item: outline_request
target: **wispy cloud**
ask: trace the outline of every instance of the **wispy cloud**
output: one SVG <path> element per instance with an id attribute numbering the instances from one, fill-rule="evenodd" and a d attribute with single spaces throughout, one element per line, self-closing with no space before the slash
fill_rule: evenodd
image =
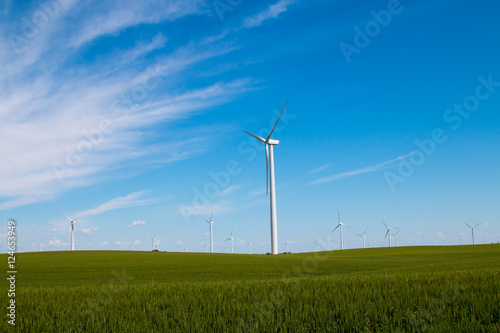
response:
<path id="1" fill-rule="evenodd" d="M 279 0 L 276 4 L 272 4 L 265 10 L 259 13 L 244 20 L 243 27 L 248 28 L 259 26 L 265 21 L 276 17 L 283 12 L 287 11 L 289 5 L 291 5 L 298 0 Z"/>
<path id="2" fill-rule="evenodd" d="M 74 215 L 79 216 L 88 216 L 101 214 L 108 211 L 113 210 L 125 208 L 152 204 L 157 202 L 159 199 L 140 199 L 147 191 L 138 191 L 140 192 L 135 192 L 123 197 L 118 197 L 104 203 L 94 208 L 79 212 Z"/>
<path id="3" fill-rule="evenodd" d="M 323 165 L 314 169 L 309 172 L 309 174 L 315 174 L 325 170 L 331 166 L 331 163 L 329 163 L 324 165 Z"/>
<path id="4" fill-rule="evenodd" d="M 17 55 L 6 40 L 0 38 L 0 62 L 6 64 L 0 73 L 1 90 L 0 131 L 5 139 L 0 141 L 0 156 L 9 156 L 0 165 L 0 210 L 57 199 L 61 193 L 102 182 L 110 178 L 110 171 L 131 169 L 139 163 L 153 165 L 164 164 L 194 157 L 204 152 L 207 141 L 218 133 L 217 129 L 205 127 L 204 137 L 191 138 L 182 133 L 169 137 L 154 145 L 146 142 L 143 134 L 158 124 L 186 118 L 208 108 L 225 103 L 235 97 L 252 89 L 255 82 L 248 78 L 236 78 L 226 81 L 200 74 L 204 79 L 203 84 L 184 89 L 186 77 L 192 79 L 194 66 L 228 54 L 238 48 L 231 42 L 224 41 L 225 36 L 191 41 L 164 49 L 168 39 L 161 33 L 131 41 L 127 44 L 117 42 L 115 51 L 104 53 L 88 62 L 81 62 L 81 54 L 74 50 L 80 47 L 91 48 L 100 37 L 118 38 L 120 33 L 133 26 L 174 20 L 187 15 L 203 13 L 206 9 L 205 0 L 173 1 L 146 0 L 139 3 L 128 0 L 124 2 L 90 2 L 85 6 L 77 2 L 67 2 L 56 17 L 30 41 L 30 47 Z M 15 21 L 8 29 L 18 29 Z M 110 125 L 108 130 L 103 130 L 103 123 Z M 156 52 L 154 57 L 145 57 Z"/>
<path id="5" fill-rule="evenodd" d="M 354 176 L 378 171 L 391 167 L 391 163 L 392 164 L 401 160 L 413 154 L 412 152 L 403 156 L 400 156 L 392 160 L 366 167 L 354 170 L 333 175 L 315 180 L 314 182 L 310 183 L 310 185 L 315 185 L 338 180 L 341 179 Z"/>

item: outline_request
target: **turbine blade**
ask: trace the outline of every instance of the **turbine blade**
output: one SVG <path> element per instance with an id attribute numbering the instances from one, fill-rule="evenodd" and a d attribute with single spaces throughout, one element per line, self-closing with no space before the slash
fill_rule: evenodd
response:
<path id="1" fill-rule="evenodd" d="M 274 131 L 277 124 L 287 105 L 289 100 L 288 99 L 280 114 L 271 131 L 267 137 L 265 141 L 267 143 L 269 140 L 273 132 Z"/>
<path id="2" fill-rule="evenodd" d="M 478 223 L 478 224 L 473 227 L 475 228 L 481 224 L 482 223 Z"/>
<path id="3" fill-rule="evenodd" d="M 340 225 L 340 224 L 336 226 L 332 231 L 333 233 Z"/>
<path id="4" fill-rule="evenodd" d="M 258 141 L 263 142 L 264 142 L 265 144 L 266 140 L 259 136 L 258 136 L 246 131 L 243 131 L 246 133 L 257 139 Z"/>
<path id="5" fill-rule="evenodd" d="M 209 219 L 210 223 L 212 221 L 213 211 L 213 209 L 211 213 L 210 220 Z"/>
<path id="6" fill-rule="evenodd" d="M 384 238 L 385 239 L 386 239 L 388 234 L 389 234 L 390 230 L 391 229 L 388 229 Z"/>
<path id="7" fill-rule="evenodd" d="M 267 143 L 265 144 L 266 162 L 266 195 L 268 194 L 269 184 L 269 147 Z"/>
<path id="8" fill-rule="evenodd" d="M 341 219 L 340 218 L 340 214 L 338 209 L 338 220 L 340 224 Z"/>
<path id="9" fill-rule="evenodd" d="M 464 223 L 465 225 L 472 229 L 472 227 L 466 223 Z"/>
<path id="10" fill-rule="evenodd" d="M 388 228 L 384 220 L 381 221 L 384 223 L 384 224 L 386 228 Z"/>
<path id="11" fill-rule="evenodd" d="M 63 212 L 64 215 L 71 221 L 72 221 L 70 217 L 65 213 Z"/>
<path id="12" fill-rule="evenodd" d="M 363 234 L 364 235 L 366 233 L 367 229 L 368 228 L 366 228 Z"/>

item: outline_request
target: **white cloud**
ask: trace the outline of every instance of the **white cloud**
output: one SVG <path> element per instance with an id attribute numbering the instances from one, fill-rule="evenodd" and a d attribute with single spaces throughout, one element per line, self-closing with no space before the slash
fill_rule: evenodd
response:
<path id="1" fill-rule="evenodd" d="M 162 48 L 168 40 L 161 34 L 130 42 L 128 48 L 106 53 L 88 63 L 81 63 L 80 53 L 60 45 L 93 47 L 92 42 L 103 36 L 114 38 L 127 28 L 139 24 L 173 20 L 186 15 L 201 13 L 207 9 L 203 0 L 173 1 L 147 0 L 139 2 L 127 0 L 123 2 L 97 2 L 84 5 L 74 2 L 37 37 L 23 53 L 15 54 L 7 41 L 0 39 L 0 62 L 5 64 L 0 73 L 2 85 L 0 111 L 0 132 L 10 140 L 0 140 L 0 156 L 10 156 L 0 164 L 0 210 L 56 199 L 61 193 L 113 179 L 117 169 L 136 172 L 138 163 L 165 164 L 194 157 L 204 152 L 204 146 L 211 137 L 219 134 L 215 128 L 206 127 L 204 135 L 194 139 L 186 137 L 189 133 L 173 136 L 159 144 L 145 144 L 143 133 L 159 123 L 185 118 L 201 110 L 222 104 L 251 89 L 255 82 L 247 78 L 237 78 L 232 81 L 206 80 L 195 88 L 182 88 L 192 66 L 229 53 L 237 48 L 232 43 L 216 38 L 190 42 L 159 53 L 154 58 L 142 57 Z M 126 105 L 122 96 L 139 96 Z M 107 121 L 113 128 L 103 129 L 103 121 Z"/>
<path id="2" fill-rule="evenodd" d="M 314 169 L 309 172 L 309 174 L 315 174 L 325 170 L 331 166 L 331 163 L 329 163 L 324 165 L 323 165 Z"/>
<path id="3" fill-rule="evenodd" d="M 53 240 L 50 240 L 48 244 L 56 247 L 62 247 L 69 246 L 69 243 L 64 243 L 59 240 L 55 237 L 54 236 Z"/>
<path id="4" fill-rule="evenodd" d="M 398 157 L 394 159 L 371 166 L 358 169 L 351 171 L 341 173 L 326 177 L 318 179 L 309 184 L 314 185 L 334 181 L 345 178 L 358 175 L 377 171 L 385 169 L 391 167 L 391 163 L 392 164 L 401 160 L 413 154 L 415 152 L 411 152 L 411 153 Z"/>
<path id="5" fill-rule="evenodd" d="M 106 241 L 102 241 L 104 242 L 99 243 L 99 246 L 107 246 L 108 244 L 108 242 Z"/>
<path id="6" fill-rule="evenodd" d="M 138 191 L 140 192 L 135 192 L 123 197 L 118 197 L 104 203 L 94 208 L 79 212 L 74 215 L 80 216 L 84 216 L 97 215 L 112 210 L 125 208 L 146 205 L 152 204 L 158 201 L 158 199 L 139 199 L 148 191 Z"/>
<path id="7" fill-rule="evenodd" d="M 80 232 L 87 235 L 94 235 L 97 231 L 99 229 L 95 228 L 84 228 L 86 229 L 82 229 Z"/>
<path id="8" fill-rule="evenodd" d="M 266 20 L 277 17 L 280 14 L 287 11 L 289 5 L 291 5 L 298 0 L 280 0 L 275 4 L 271 5 L 265 10 L 259 13 L 244 20 L 243 27 L 248 28 L 259 26 Z"/>
<path id="9" fill-rule="evenodd" d="M 442 232 L 438 232 L 440 233 L 437 233 L 437 235 L 441 240 L 445 240 L 446 238 L 446 237 Z"/>
<path id="10" fill-rule="evenodd" d="M 132 227 L 140 225 L 144 225 L 147 223 L 144 221 L 136 220 L 138 221 L 133 221 L 132 224 L 128 225 L 128 227 Z"/>
<path id="11" fill-rule="evenodd" d="M 175 245 L 182 246 L 184 245 L 182 241 L 181 240 L 177 240 L 175 243 L 177 244 Z"/>

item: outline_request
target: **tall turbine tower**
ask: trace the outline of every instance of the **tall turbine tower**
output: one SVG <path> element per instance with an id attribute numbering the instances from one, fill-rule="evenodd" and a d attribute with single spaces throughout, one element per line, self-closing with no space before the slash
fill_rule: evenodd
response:
<path id="1" fill-rule="evenodd" d="M 69 220 L 71 224 L 70 223 L 70 228 L 68 233 L 68 237 L 69 237 L 69 233 L 71 233 L 71 251 L 74 251 L 74 222 L 80 218 L 81 218 L 81 216 L 75 219 L 73 219 L 69 218 L 64 212 L 64 214 Z"/>
<path id="2" fill-rule="evenodd" d="M 366 228 L 363 234 L 359 234 L 356 236 L 359 236 L 363 238 L 363 248 L 365 248 L 365 243 L 366 237 L 365 235 L 367 230 Z"/>
<path id="3" fill-rule="evenodd" d="M 343 250 L 343 236 L 342 229 L 343 225 L 345 227 L 351 228 L 341 222 L 339 210 L 338 213 L 338 219 L 339 223 L 332 231 L 332 233 L 338 228 L 340 227 L 340 236 L 341 250 Z"/>
<path id="4" fill-rule="evenodd" d="M 277 124 L 287 105 L 289 101 L 287 101 L 279 116 L 277 120 L 266 139 L 246 131 L 245 132 L 253 137 L 259 141 L 265 144 L 266 164 L 266 195 L 268 192 L 268 186 L 270 189 L 270 213 L 271 235 L 271 254 L 275 255 L 278 254 L 278 246 L 277 223 L 276 201 L 275 184 L 274 159 L 273 148 L 274 145 L 278 145 L 280 141 L 271 139 L 271 136 L 275 129 Z"/>
<path id="5" fill-rule="evenodd" d="M 209 220 L 205 221 L 209 224 L 210 238 L 210 252 L 213 253 L 213 226 L 214 222 L 212 221 L 213 211 L 212 212 Z"/>
<path id="6" fill-rule="evenodd" d="M 399 227 L 394 227 L 390 228 L 386 225 L 385 221 L 382 220 L 382 221 L 384 224 L 387 230 L 385 237 L 386 239 L 388 235 L 389 237 L 389 247 L 391 247 L 391 236 L 390 232 L 392 229 L 396 229 Z"/>
<path id="7" fill-rule="evenodd" d="M 466 223 L 463 223 L 471 229 L 472 237 L 472 241 L 473 245 L 475 244 L 474 233 L 474 228 L 475 228 L 481 224 L 481 223 L 478 224 L 473 227 L 472 227 Z"/>

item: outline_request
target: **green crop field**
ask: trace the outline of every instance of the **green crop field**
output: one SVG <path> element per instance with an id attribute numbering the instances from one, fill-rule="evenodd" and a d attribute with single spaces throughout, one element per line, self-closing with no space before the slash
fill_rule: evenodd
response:
<path id="1" fill-rule="evenodd" d="M 351 250 L 272 256 L 190 253 L 95 251 L 21 253 L 16 255 L 16 328 L 9 327 L 4 316 L 2 331 L 33 332 L 500 332 L 500 245 L 469 246 L 384 248 Z M 2 302 L 7 305 L 7 292 L 2 292 Z M 2 260 L 7 263 L 7 254 L 1 254 Z"/>

